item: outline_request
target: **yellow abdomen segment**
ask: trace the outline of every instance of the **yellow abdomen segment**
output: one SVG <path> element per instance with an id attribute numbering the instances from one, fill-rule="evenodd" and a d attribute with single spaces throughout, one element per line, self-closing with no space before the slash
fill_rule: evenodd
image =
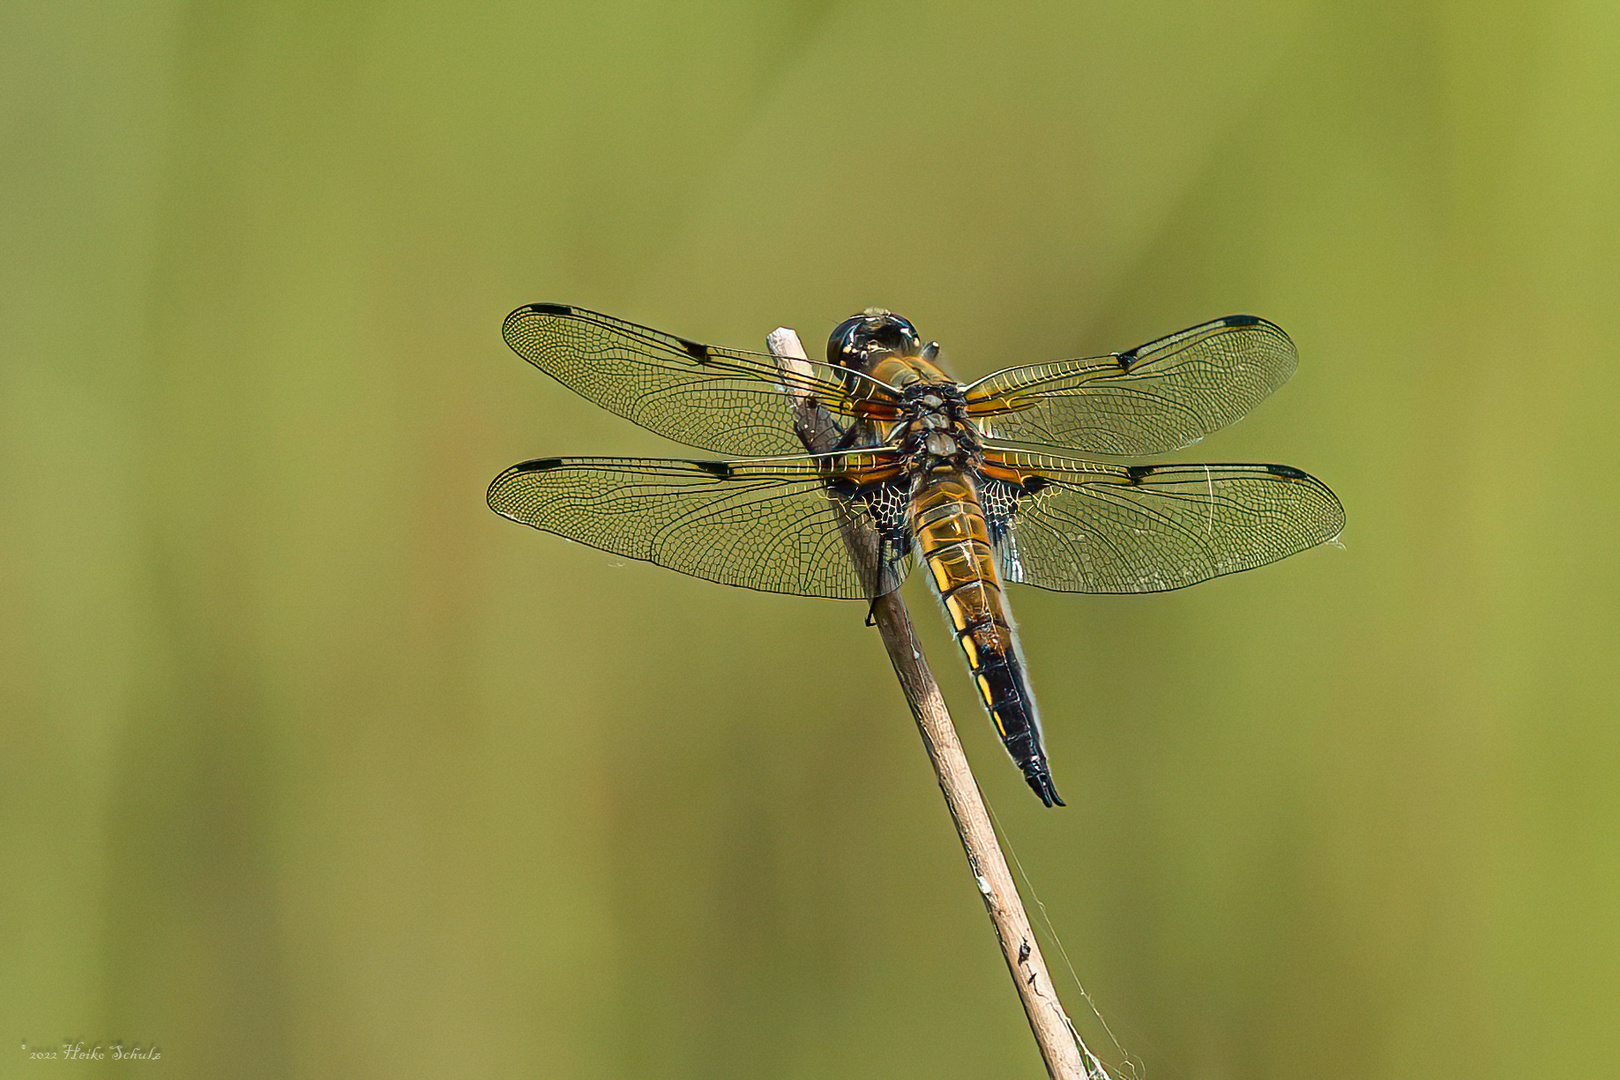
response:
<path id="1" fill-rule="evenodd" d="M 1053 785 L 1041 741 L 1037 712 L 1024 675 L 1020 651 L 1003 596 L 984 516 L 971 478 L 963 474 L 947 473 L 930 477 L 912 501 L 912 526 L 919 550 L 986 707 L 1002 741 L 1033 789 L 1049 805 L 1063 805 Z"/>

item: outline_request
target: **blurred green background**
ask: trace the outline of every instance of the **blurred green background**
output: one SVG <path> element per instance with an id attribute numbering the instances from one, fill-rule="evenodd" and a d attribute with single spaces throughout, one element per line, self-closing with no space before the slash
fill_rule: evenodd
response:
<path id="1" fill-rule="evenodd" d="M 1288 328 L 1303 355 L 1295 380 L 1245 422 L 1180 457 L 1287 462 L 1327 479 L 1348 507 L 1344 544 L 1171 596 L 1102 598 L 1012 590 L 1066 811 L 1044 811 L 996 744 L 919 578 L 907 592 L 987 794 L 1087 991 L 1148 1078 L 1615 1076 L 1620 1050 L 1620 700 L 1614 668 L 1620 319 L 1620 6 L 1592 3 L 647 4 L 8 3 L 0 5 L 0 1035 L 0 1076 L 44 1075 L 21 1044 L 156 1042 L 161 1062 L 70 1066 L 186 1077 L 970 1077 L 1040 1075 L 1040 1066 L 912 725 L 861 606 L 751 594 L 613 558 L 500 520 L 482 502 L 490 477 L 528 456 L 681 452 L 569 394 L 509 353 L 498 333 L 507 310 L 536 299 L 577 303 L 703 340 L 755 348 L 781 323 L 818 350 L 835 321 L 872 303 L 908 313 L 963 378 L 1014 363 L 1117 350 L 1222 313 L 1254 311 Z M 1064 997 L 1104 1059 L 1123 1058 L 1065 974 Z"/>

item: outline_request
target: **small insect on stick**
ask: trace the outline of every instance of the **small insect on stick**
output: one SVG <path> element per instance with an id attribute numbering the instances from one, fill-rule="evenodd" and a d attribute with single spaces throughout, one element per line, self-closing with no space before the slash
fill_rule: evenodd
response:
<path id="1" fill-rule="evenodd" d="M 872 601 L 871 612 L 928 754 L 1045 1065 L 1052 1080 L 1084 1080 L 1108 1076 L 1089 1054 L 1094 1068 L 1087 1067 L 1077 1035 L 1058 998 L 982 798 L 940 692 L 921 651 L 906 609 L 896 590 Z M 832 451 L 838 436 L 836 425 L 811 393 L 794 393 L 795 426 L 809 453 Z M 767 346 L 783 373 L 785 387 L 808 386 L 809 366 L 804 348 L 793 329 L 779 328 L 767 336 Z M 864 580 L 878 580 L 874 568 L 878 550 L 872 538 L 852 517 L 844 530 L 844 541 Z"/>

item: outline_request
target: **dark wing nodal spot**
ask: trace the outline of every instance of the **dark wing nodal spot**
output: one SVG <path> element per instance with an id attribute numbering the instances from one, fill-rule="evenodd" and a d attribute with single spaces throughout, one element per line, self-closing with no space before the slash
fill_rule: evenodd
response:
<path id="1" fill-rule="evenodd" d="M 527 310 L 534 313 L 541 314 L 564 316 L 570 316 L 574 314 L 574 310 L 570 306 L 553 303 L 535 303 L 528 306 Z"/>
<path id="2" fill-rule="evenodd" d="M 1259 324 L 1262 320 L 1256 316 L 1243 314 L 1227 316 L 1223 321 L 1227 326 L 1251 326 Z"/>
<path id="3" fill-rule="evenodd" d="M 1143 478 L 1151 475 L 1156 472 L 1158 467 L 1153 465 L 1132 465 L 1125 468 L 1126 477 L 1132 483 L 1137 483 Z"/>
<path id="4" fill-rule="evenodd" d="M 520 464 L 517 469 L 524 472 L 540 472 L 553 470 L 561 466 L 564 460 L 560 458 L 548 458 L 544 459 L 536 459 Z"/>
<path id="5" fill-rule="evenodd" d="M 683 338 L 677 338 L 685 350 L 696 360 L 700 363 L 707 363 L 711 356 L 709 346 Z"/>
<path id="6" fill-rule="evenodd" d="M 691 464 L 708 473 L 720 479 L 730 479 L 732 475 L 732 469 L 729 463 L 722 461 L 693 461 Z"/>
<path id="7" fill-rule="evenodd" d="M 1128 371 L 1138 358 L 1137 349 L 1133 348 L 1124 352 L 1115 354 L 1118 365 L 1123 371 Z"/>

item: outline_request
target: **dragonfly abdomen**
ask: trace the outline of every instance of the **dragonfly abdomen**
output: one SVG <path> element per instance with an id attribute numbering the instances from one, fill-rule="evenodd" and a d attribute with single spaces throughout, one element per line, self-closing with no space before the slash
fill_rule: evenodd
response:
<path id="1" fill-rule="evenodd" d="M 1037 795 L 1048 805 L 1064 805 L 1055 788 L 1042 744 L 1037 710 L 1026 679 L 1017 639 L 1002 592 L 983 513 L 971 480 L 958 474 L 930 479 L 913 498 L 912 519 L 918 547 L 984 703 L 1004 745 Z"/>

